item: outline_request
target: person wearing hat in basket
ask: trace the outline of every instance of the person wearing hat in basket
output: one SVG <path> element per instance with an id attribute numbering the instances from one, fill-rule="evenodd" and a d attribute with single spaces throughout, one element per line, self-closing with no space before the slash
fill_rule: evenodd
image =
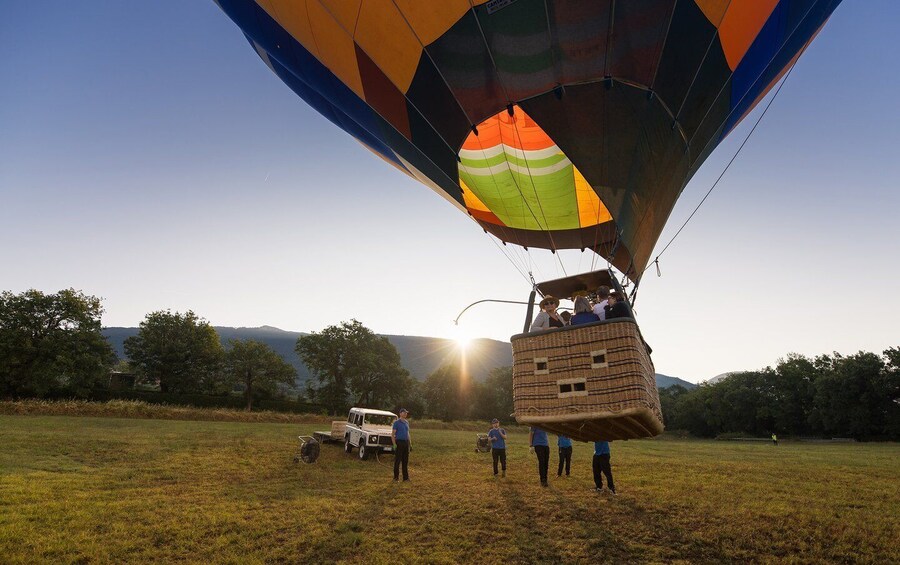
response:
<path id="1" fill-rule="evenodd" d="M 393 471 L 394 475 L 394 481 L 398 481 L 400 468 L 402 464 L 403 481 L 409 481 L 408 466 L 409 454 L 411 446 L 409 426 L 408 419 L 409 411 L 402 407 L 399 412 L 399 418 L 395 420 L 392 426 L 392 438 L 395 454 Z"/>
<path id="2" fill-rule="evenodd" d="M 549 295 L 544 297 L 540 304 L 541 311 L 537 315 L 533 323 L 530 328 L 531 332 L 551 329 L 554 328 L 561 328 L 566 325 L 557 312 L 559 305 L 559 299 Z"/>
<path id="3" fill-rule="evenodd" d="M 537 427 L 531 427 L 529 434 L 529 443 L 531 452 L 537 455 L 538 463 L 538 467 L 541 485 L 544 487 L 548 487 L 549 448 L 549 443 L 547 433 L 543 430 Z"/>
<path id="4" fill-rule="evenodd" d="M 507 437 L 505 429 L 501 428 L 498 419 L 494 418 L 492 421 L 492 427 L 488 432 L 488 436 L 491 443 L 491 451 L 493 463 L 493 474 L 496 478 L 498 474 L 498 461 L 502 468 L 502 476 L 505 477 L 507 466 L 505 441 Z"/>

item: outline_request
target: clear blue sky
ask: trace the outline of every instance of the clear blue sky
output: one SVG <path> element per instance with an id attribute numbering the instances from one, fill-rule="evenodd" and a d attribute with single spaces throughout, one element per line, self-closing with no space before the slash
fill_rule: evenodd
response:
<path id="1" fill-rule="evenodd" d="M 398 173 L 306 106 L 264 66 L 233 23 L 210 1 L 56 1 L 4 0 L 0 37 L 0 290 L 75 288 L 105 298 L 105 326 L 135 326 L 153 309 L 193 310 L 217 326 L 271 326 L 311 332 L 354 317 L 379 333 L 453 337 L 459 332 L 502 340 L 522 330 L 524 307 L 497 305 L 474 307 L 455 329 L 451 322 L 465 305 L 483 298 L 525 300 L 530 287 L 479 227 L 433 192 Z M 663 276 L 648 275 L 643 282 L 636 310 L 659 372 L 698 382 L 725 371 L 760 368 L 793 351 L 809 355 L 831 352 L 877 351 L 900 344 L 900 261 L 900 108 L 899 3 L 892 0 L 844 1 L 799 63 L 764 120 L 712 196 L 660 262 Z M 715 180 L 756 118 L 755 113 L 717 150 L 686 189 L 660 241 L 660 250 Z M 536 279 L 562 276 L 549 253 L 534 252 Z M 562 258 L 568 274 L 585 269 L 591 259 L 576 252 Z"/>

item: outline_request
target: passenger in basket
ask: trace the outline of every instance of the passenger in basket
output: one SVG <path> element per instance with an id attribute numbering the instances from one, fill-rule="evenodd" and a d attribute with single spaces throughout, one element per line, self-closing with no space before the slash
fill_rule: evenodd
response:
<path id="1" fill-rule="evenodd" d="M 631 318 L 632 315 L 624 298 L 618 295 L 618 293 L 610 293 L 608 300 L 608 304 L 606 308 L 606 315 L 605 319 L 624 318 Z"/>
<path id="2" fill-rule="evenodd" d="M 403 407 L 399 412 L 399 418 L 395 420 L 392 426 L 392 438 L 394 446 L 394 481 L 398 481 L 400 468 L 402 463 L 403 481 L 409 481 L 408 467 L 409 453 L 411 449 L 411 444 L 408 419 L 409 411 Z"/>
<path id="3" fill-rule="evenodd" d="M 559 314 L 563 322 L 566 326 L 571 325 L 571 323 L 572 313 L 568 311 L 564 311 Z"/>
<path id="4" fill-rule="evenodd" d="M 558 435 L 558 439 L 559 459 L 557 477 L 561 477 L 565 467 L 565 475 L 570 477 L 570 471 L 572 452 L 573 451 L 571 439 L 562 435 Z"/>
<path id="5" fill-rule="evenodd" d="M 600 321 L 600 318 L 592 312 L 591 306 L 587 298 L 583 296 L 579 296 L 575 298 L 574 305 L 575 314 L 572 318 L 570 324 L 572 326 Z"/>
<path id="6" fill-rule="evenodd" d="M 493 473 L 495 477 L 498 475 L 498 460 L 502 467 L 502 476 L 505 477 L 507 467 L 505 439 L 506 440 L 506 430 L 500 427 L 499 420 L 495 418 L 492 421 L 492 428 L 488 431 L 488 436 L 491 443 L 491 451 L 493 463 Z"/>
<path id="7" fill-rule="evenodd" d="M 529 441 L 531 453 L 537 454 L 539 475 L 541 484 L 544 488 L 548 486 L 548 479 L 547 479 L 549 463 L 549 444 L 547 434 L 544 430 L 536 427 L 531 427 L 529 434 Z"/>
<path id="8" fill-rule="evenodd" d="M 557 298 L 547 295 L 540 303 L 541 312 L 538 313 L 529 331 L 537 331 L 564 327 L 564 323 L 556 312 L 560 302 Z"/>
<path id="9" fill-rule="evenodd" d="M 596 294 L 597 296 L 593 309 L 593 313 L 597 315 L 601 321 L 606 319 L 606 307 L 608 304 L 608 299 L 610 292 L 610 288 L 604 285 L 599 287 Z"/>

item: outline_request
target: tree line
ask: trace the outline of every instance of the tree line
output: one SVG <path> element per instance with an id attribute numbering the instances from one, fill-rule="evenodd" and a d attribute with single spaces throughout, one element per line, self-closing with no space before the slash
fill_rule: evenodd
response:
<path id="1" fill-rule="evenodd" d="M 125 347 L 128 363 L 118 364 L 112 348 L 101 332 L 101 299 L 68 288 L 52 295 L 31 289 L 18 295 L 8 291 L 0 293 L 0 397 L 38 397 L 57 396 L 90 397 L 93 392 L 107 388 L 113 366 L 131 370 L 164 393 L 185 394 L 226 394 L 235 390 L 241 390 L 249 410 L 255 400 L 277 394 L 281 387 L 293 387 L 297 371 L 266 345 L 252 340 L 231 341 L 224 348 L 214 328 L 190 311 L 184 313 L 165 311 L 152 312 L 141 322 L 138 334 L 126 340 Z"/>
<path id="2" fill-rule="evenodd" d="M 334 415 L 343 415 L 352 406 L 379 408 L 407 408 L 419 416 L 445 419 L 504 417 L 512 413 L 512 368 L 496 369 L 483 384 L 471 382 L 457 366 L 442 367 L 420 383 L 402 366 L 400 354 L 385 337 L 379 336 L 354 319 L 299 338 L 294 351 L 314 375 L 302 390 L 296 390 L 296 370 L 268 345 L 254 340 L 232 340 L 223 346 L 215 328 L 193 312 L 154 311 L 146 315 L 135 335 L 125 340 L 124 349 L 128 360 L 118 360 L 101 332 L 102 300 L 70 288 L 51 295 L 33 289 L 19 294 L 0 292 L 0 398 L 64 396 L 87 398 L 108 387 L 111 371 L 115 368 L 136 374 L 142 383 L 173 398 L 241 393 L 249 410 L 260 399 L 292 395 L 315 404 Z"/>
<path id="3" fill-rule="evenodd" d="M 772 433 L 791 436 L 848 437 L 860 440 L 886 439 L 900 441 L 900 347 L 886 349 L 881 355 L 863 351 L 846 357 L 837 353 L 810 358 L 794 353 L 763 370 L 734 373 L 717 382 L 702 384 L 691 391 L 677 385 L 659 391 L 667 430 L 685 430 L 696 436 L 712 437 L 724 434 L 744 434 L 754 436 L 767 436 Z"/>
<path id="4" fill-rule="evenodd" d="M 294 350 L 313 375 L 303 388 L 297 391 L 295 369 L 266 344 L 252 340 L 233 340 L 223 346 L 213 326 L 192 312 L 151 311 L 141 323 L 137 334 L 124 342 L 127 361 L 119 361 L 101 332 L 102 300 L 70 288 L 51 295 L 33 289 L 19 294 L 0 292 L 0 398 L 62 396 L 89 398 L 93 392 L 107 388 L 113 365 L 135 372 L 144 382 L 177 399 L 178 395 L 242 395 L 248 410 L 260 399 L 296 396 L 335 416 L 343 416 L 351 406 L 391 409 L 407 408 L 417 417 L 428 417 L 447 421 L 497 418 L 508 421 L 512 412 L 512 367 L 496 367 L 483 383 L 472 380 L 460 365 L 442 366 L 420 382 L 405 369 L 394 345 L 353 319 L 298 338 Z M 854 437 L 858 439 L 900 439 L 900 348 L 889 348 L 880 355 L 863 351 L 846 357 L 836 353 L 811 358 L 793 354 L 760 371 L 741 372 L 691 390 L 676 386 L 659 391 L 666 428 L 708 438 L 724 434 Z"/>

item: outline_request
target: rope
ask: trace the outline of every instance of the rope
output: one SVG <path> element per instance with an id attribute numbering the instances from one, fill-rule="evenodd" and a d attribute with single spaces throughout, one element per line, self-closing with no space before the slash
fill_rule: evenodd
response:
<path id="1" fill-rule="evenodd" d="M 691 220 L 719 183 L 738 156 L 756 129 L 776 98 L 792 72 L 796 64 L 800 57 L 798 56 L 782 80 L 762 112 L 745 138 L 722 172 L 700 202 L 659 254 L 657 254 L 653 262 L 641 272 L 641 276 L 650 268 L 655 265 L 659 276 L 661 276 L 658 260 L 672 244 Z"/>
<path id="2" fill-rule="evenodd" d="M 551 244 L 551 249 L 556 257 L 564 275 L 568 276 L 560 256 L 551 231 L 541 202 L 535 184 L 530 168 L 525 147 L 518 129 L 518 119 L 513 111 L 512 117 L 513 128 L 522 152 L 522 159 L 525 163 L 534 196 L 544 222 L 544 231 L 546 232 Z M 520 193 L 522 192 L 517 180 L 514 173 L 512 177 Z M 539 226 L 542 224 L 535 218 Z"/>

